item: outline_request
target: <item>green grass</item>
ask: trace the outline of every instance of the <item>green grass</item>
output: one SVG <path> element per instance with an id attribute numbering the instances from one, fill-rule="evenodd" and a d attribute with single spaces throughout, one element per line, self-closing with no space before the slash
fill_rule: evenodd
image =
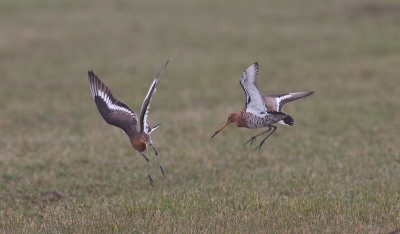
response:
<path id="1" fill-rule="evenodd" d="M 86 232 L 131 233 L 386 233 L 400 227 L 400 155 L 399 151 L 400 107 L 400 4 L 396 1 L 250 1 L 217 2 L 213 1 L 67 1 L 0 1 L 0 233 L 82 233 Z M 87 71 L 92 70 L 108 85 L 115 95 L 138 112 L 153 78 L 162 68 L 168 58 L 170 62 L 159 83 L 151 105 L 149 120 L 152 124 L 163 124 L 152 136 L 167 175 L 163 178 L 154 155 L 150 159 L 151 172 L 156 187 L 149 186 L 144 158 L 131 147 L 126 136 L 117 128 L 106 124 L 99 114 L 91 97 L 87 80 Z M 280 126 L 259 151 L 242 144 L 261 131 L 228 127 L 211 140 L 211 135 L 225 122 L 229 114 L 242 108 L 246 99 L 238 81 L 243 70 L 256 60 L 260 65 L 258 87 L 265 94 L 302 91 L 316 91 L 312 97 L 287 105 L 284 110 L 296 119 L 294 127 Z"/>

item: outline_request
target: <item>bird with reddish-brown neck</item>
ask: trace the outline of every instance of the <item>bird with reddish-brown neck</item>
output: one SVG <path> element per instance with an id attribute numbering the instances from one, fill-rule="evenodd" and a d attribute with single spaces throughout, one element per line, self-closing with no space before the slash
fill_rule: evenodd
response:
<path id="1" fill-rule="evenodd" d="M 263 96 L 259 90 L 257 85 L 258 69 L 258 63 L 256 62 L 248 67 L 242 74 L 240 81 L 240 83 L 246 95 L 246 103 L 243 109 L 238 112 L 231 113 L 228 117 L 228 119 L 224 125 L 218 130 L 214 134 L 211 138 L 212 138 L 230 124 L 234 122 L 237 127 L 242 127 L 251 129 L 265 127 L 269 128 L 266 131 L 254 136 L 247 141 L 245 145 L 250 142 L 250 146 L 257 137 L 269 132 L 270 132 L 260 143 L 255 149 L 260 149 L 264 142 L 272 133 L 276 131 L 277 127 L 271 124 L 279 123 L 284 125 L 291 126 L 294 124 L 294 120 L 291 116 L 281 112 L 282 109 L 285 104 L 290 102 L 305 98 L 313 94 L 315 92 L 300 92 Z"/>
<path id="2" fill-rule="evenodd" d="M 154 184 L 153 180 L 150 174 L 149 160 L 144 153 L 147 149 L 149 157 L 150 153 L 149 147 L 152 147 L 156 155 L 160 169 L 164 177 L 166 177 L 164 171 L 159 159 L 158 153 L 154 147 L 150 134 L 161 125 L 159 124 L 153 127 L 152 128 L 147 120 L 150 106 L 150 101 L 156 89 L 156 85 L 160 77 L 164 71 L 168 63 L 168 60 L 160 74 L 154 79 L 144 100 L 141 109 L 139 119 L 134 111 L 129 106 L 115 98 L 108 87 L 91 71 L 88 72 L 88 76 L 89 84 L 92 96 L 101 115 L 108 124 L 116 126 L 122 129 L 124 133 L 128 136 L 131 144 L 134 149 L 141 153 L 147 162 L 148 174 L 148 178 L 152 187 Z M 139 120 L 140 130 L 137 129 L 137 123 Z"/>

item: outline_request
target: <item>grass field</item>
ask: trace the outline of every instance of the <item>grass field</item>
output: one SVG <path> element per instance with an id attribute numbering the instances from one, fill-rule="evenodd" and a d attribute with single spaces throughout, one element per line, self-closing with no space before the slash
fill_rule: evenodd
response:
<path id="1" fill-rule="evenodd" d="M 400 3 L 395 0 L 373 1 L 356 0 L 318 1 L 173 1 L 125 1 L 30 0 L 10 1 L 0 0 L 0 232 L 5 233 L 387 233 L 400 227 Z M 91 97 L 86 72 L 91 69 L 108 85 L 115 95 L 138 112 L 152 80 L 169 58 L 169 64 L 152 99 L 149 120 L 153 124 L 163 124 L 151 135 L 167 175 L 163 178 L 154 155 L 150 159 L 151 173 L 156 186 L 151 187 L 147 178 L 147 165 L 142 156 L 131 147 L 126 136 L 117 128 L 106 124 L 99 114 Z M 242 144 L 261 131 L 228 127 L 211 140 L 211 136 L 226 120 L 229 113 L 240 110 L 246 100 L 238 82 L 242 71 L 256 60 L 260 65 L 258 85 L 263 94 L 303 91 L 316 91 L 312 97 L 287 105 L 283 111 L 292 115 L 297 123 L 292 127 L 280 126 L 259 151 Z"/>

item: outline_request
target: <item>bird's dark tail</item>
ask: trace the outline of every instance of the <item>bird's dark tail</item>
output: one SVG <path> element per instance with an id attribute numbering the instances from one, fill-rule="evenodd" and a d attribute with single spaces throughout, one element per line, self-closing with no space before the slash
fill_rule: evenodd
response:
<path id="1" fill-rule="evenodd" d="M 291 116 L 288 116 L 286 117 L 280 121 L 278 123 L 289 126 L 293 126 L 295 121 L 294 120 Z"/>

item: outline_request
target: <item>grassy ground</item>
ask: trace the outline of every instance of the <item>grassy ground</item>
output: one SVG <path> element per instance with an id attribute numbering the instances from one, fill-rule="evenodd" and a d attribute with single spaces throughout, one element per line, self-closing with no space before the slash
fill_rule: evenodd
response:
<path id="1" fill-rule="evenodd" d="M 0 1 L 0 231 L 6 233 L 80 233 L 84 232 L 131 233 L 196 233 L 200 232 L 229 233 L 384 233 L 400 227 L 400 155 L 399 151 L 400 107 L 400 6 L 398 1 L 265 1 L 137 1 L 34 1 Z M 159 84 L 151 105 L 149 122 L 163 125 L 151 135 L 166 171 L 165 180 L 158 168 L 156 158 L 151 156 L 151 172 L 156 186 L 152 188 L 148 182 L 145 161 L 140 154 L 132 149 L 126 136 L 117 128 L 107 125 L 100 116 L 91 97 L 87 81 L 87 71 L 92 69 L 111 89 L 116 96 L 138 111 L 152 80 L 168 58 L 170 62 Z M 259 87 L 264 94 L 300 91 L 316 91 L 310 98 L 288 105 L 284 110 L 296 119 L 295 127 L 278 126 L 277 131 L 258 152 L 242 144 L 261 130 L 239 129 L 231 125 L 211 140 L 211 135 L 226 121 L 228 114 L 243 107 L 245 98 L 238 81 L 243 70 L 257 60 L 260 65 Z"/>

